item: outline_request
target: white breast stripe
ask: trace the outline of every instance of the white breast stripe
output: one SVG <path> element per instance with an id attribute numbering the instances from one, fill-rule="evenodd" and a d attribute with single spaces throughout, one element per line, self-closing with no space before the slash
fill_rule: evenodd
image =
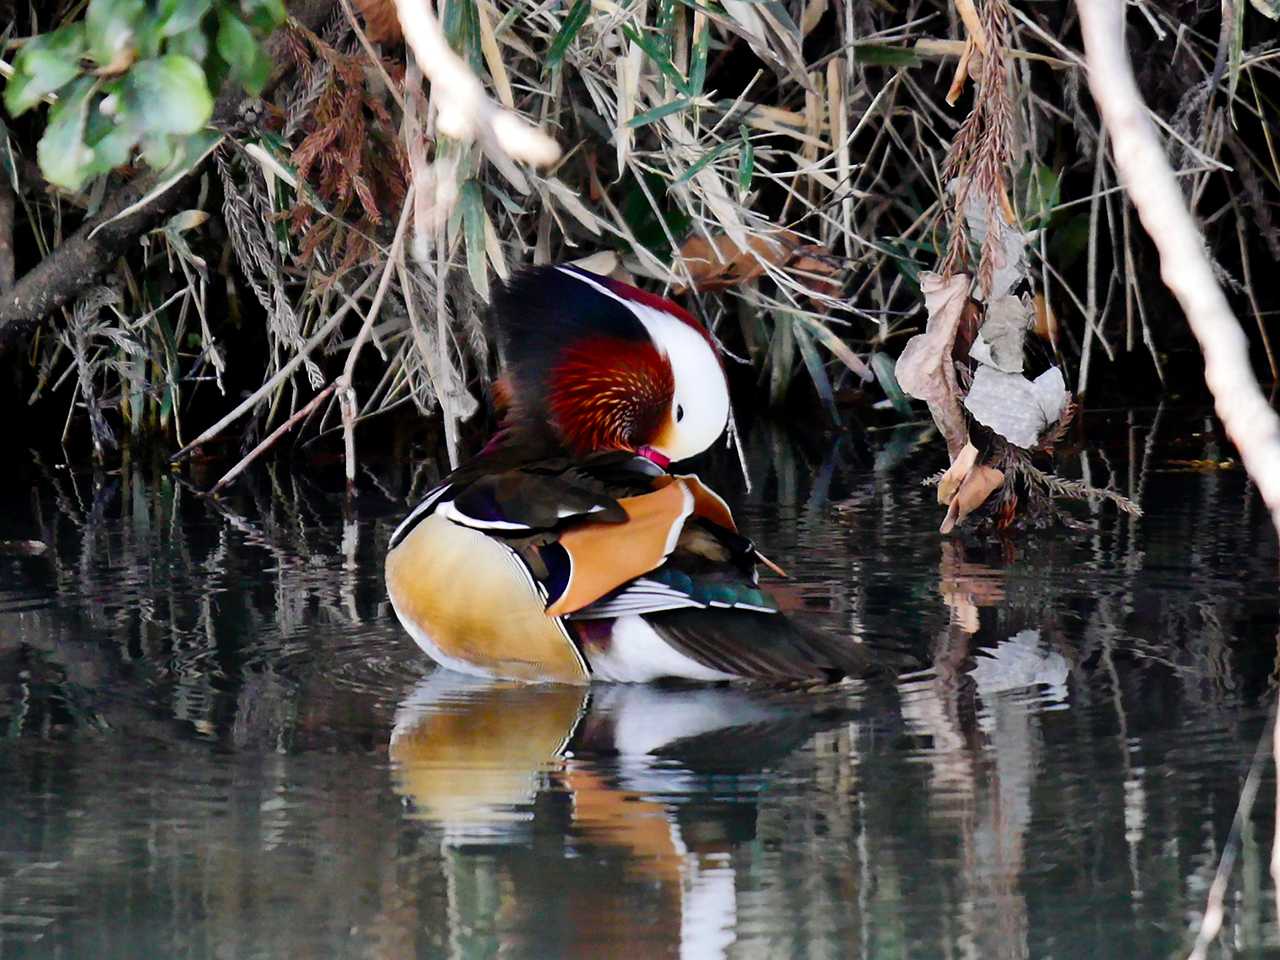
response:
<path id="1" fill-rule="evenodd" d="M 490 530 L 497 531 L 527 531 L 531 529 L 527 524 L 505 521 L 489 521 L 477 519 L 466 514 L 457 509 L 453 501 L 446 501 L 440 503 L 437 509 L 440 514 L 447 519 L 459 525 L 482 531 Z"/>
<path id="2" fill-rule="evenodd" d="M 506 555 L 526 581 L 535 595 L 540 597 L 544 604 L 546 600 L 546 590 L 533 576 L 526 564 L 514 550 L 504 544 Z M 551 617 L 581 668 L 585 677 L 592 677 L 592 672 L 577 644 L 570 635 L 562 617 Z"/>
<path id="3" fill-rule="evenodd" d="M 683 484 L 679 484 L 683 500 L 683 508 L 679 516 L 670 527 L 664 547 L 664 558 L 670 555 L 675 548 L 686 519 L 694 511 L 695 501 L 692 492 Z"/>
<path id="4" fill-rule="evenodd" d="M 396 546 L 407 529 L 413 525 L 422 514 L 430 509 L 445 492 L 450 484 L 446 482 L 438 485 L 427 493 L 425 497 L 414 509 L 397 527 L 393 533 L 390 543 L 392 547 Z"/>

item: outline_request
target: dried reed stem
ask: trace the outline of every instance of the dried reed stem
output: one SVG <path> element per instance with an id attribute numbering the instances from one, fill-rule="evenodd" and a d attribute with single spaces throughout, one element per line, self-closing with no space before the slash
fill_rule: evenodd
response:
<path id="1" fill-rule="evenodd" d="M 333 381 L 316 394 L 311 400 L 277 427 L 248 454 L 244 457 L 221 478 L 210 491 L 211 495 L 218 493 L 232 482 L 255 460 L 264 452 L 272 446 L 287 432 L 317 409 L 320 405 L 334 390 L 338 381 Z"/>
<path id="2" fill-rule="evenodd" d="M 336 389 L 341 411 L 346 459 L 346 477 L 349 490 L 354 486 L 356 463 L 354 427 L 359 408 L 353 382 L 354 369 L 360 353 L 371 334 L 374 321 L 378 314 L 403 251 L 405 233 L 413 206 L 413 200 L 416 188 L 414 184 L 410 184 L 406 192 L 394 238 L 382 271 L 378 287 L 358 333 L 348 352 L 343 372 L 336 382 Z"/>
<path id="3" fill-rule="evenodd" d="M 426 0 L 395 0 L 397 13 L 406 39 L 423 74 L 431 81 L 439 132 L 464 141 L 479 140 L 491 156 L 508 157 L 537 166 L 549 166 L 560 157 L 560 147 L 550 136 L 516 114 L 500 107 L 487 96 L 480 81 L 449 45 L 438 20 L 428 8 Z"/>

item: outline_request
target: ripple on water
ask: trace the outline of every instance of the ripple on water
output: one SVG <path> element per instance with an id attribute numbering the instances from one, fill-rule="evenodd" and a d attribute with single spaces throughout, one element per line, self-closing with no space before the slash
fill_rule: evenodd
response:
<path id="1" fill-rule="evenodd" d="M 3 559 L 0 621 L 0 955 L 120 956 L 469 955 L 927 956 L 1170 955 L 1186 950 L 1273 696 L 1278 586 L 1274 537 L 1239 474 L 1127 473 L 1123 443 L 1112 457 L 1118 489 L 1144 489 L 1144 519 L 1078 510 L 1087 531 L 1050 531 L 1000 544 L 938 537 L 938 505 L 916 480 L 936 468 L 928 452 L 878 471 L 846 453 L 818 468 L 819 485 L 780 444 L 751 447 L 757 489 L 739 519 L 791 579 L 768 584 L 798 615 L 862 641 L 914 652 L 928 668 L 892 684 L 854 684 L 823 692 L 703 688 L 519 686 L 479 682 L 433 669 L 395 623 L 386 604 L 380 562 L 401 504 L 355 518 L 284 483 L 267 496 L 215 504 L 128 478 L 129 497 L 102 496 L 93 516 L 61 513 L 52 494 L 23 528 L 51 531 L 45 556 Z M 1274 812 L 1260 800 L 1245 835 L 1240 874 L 1228 897 L 1228 939 L 1237 952 L 1276 950 L 1275 909 L 1264 877 Z"/>

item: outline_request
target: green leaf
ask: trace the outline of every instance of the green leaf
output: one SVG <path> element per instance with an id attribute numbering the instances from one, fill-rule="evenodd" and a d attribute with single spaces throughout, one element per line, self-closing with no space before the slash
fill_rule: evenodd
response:
<path id="1" fill-rule="evenodd" d="M 89 56 L 102 68 L 112 68 L 113 72 L 123 69 L 134 59 L 135 37 L 139 24 L 146 12 L 145 0 L 90 0 L 85 19 L 85 30 Z"/>
<path id="2" fill-rule="evenodd" d="M 692 96 L 692 91 L 689 85 L 674 66 L 668 56 L 660 50 L 648 39 L 629 25 L 623 25 L 622 30 L 625 36 L 639 47 L 676 89 L 687 96 Z"/>
<path id="3" fill-rule="evenodd" d="M 634 117 L 628 121 L 627 126 L 633 128 L 637 128 L 647 125 L 665 117 L 688 108 L 694 101 L 690 98 L 681 98 L 681 99 L 661 105 Z"/>
<path id="4" fill-rule="evenodd" d="M 10 114 L 16 117 L 38 103 L 45 96 L 56 92 L 80 74 L 79 60 L 85 51 L 84 23 L 72 23 L 53 32 L 36 37 L 24 45 L 13 62 L 14 74 L 7 84 L 4 95 L 5 105 Z"/>
<path id="5" fill-rule="evenodd" d="M 921 58 L 911 49 L 880 44 L 860 44 L 854 47 L 854 57 L 856 62 L 865 66 L 880 66 L 913 68 L 921 65 Z"/>
<path id="6" fill-rule="evenodd" d="M 485 241 L 485 213 L 480 185 L 473 179 L 468 179 L 462 186 L 459 199 L 468 269 L 473 286 L 484 302 L 489 303 L 490 297 L 487 269 Z"/>
<path id="7" fill-rule="evenodd" d="M 78 190 L 89 174 L 88 168 L 93 159 L 93 152 L 84 142 L 90 99 L 97 88 L 98 82 L 95 78 L 85 76 L 75 81 L 50 110 L 48 126 L 38 145 L 37 156 L 39 166 L 44 176 L 50 183 L 68 190 Z"/>
<path id="8" fill-rule="evenodd" d="M 1234 104 L 1243 58 L 1244 7 L 1238 0 L 1229 6 L 1232 15 L 1231 34 L 1228 62 L 1228 95 L 1227 99 L 1228 109 L 1232 116 L 1232 122 L 1234 126 Z"/>
<path id="9" fill-rule="evenodd" d="M 140 132 L 127 117 L 109 116 L 101 111 L 105 103 L 90 111 L 83 142 L 93 150 L 94 155 L 88 170 L 90 176 L 101 174 L 128 163 Z M 104 87 L 102 91 L 118 103 L 123 81 L 117 81 Z"/>
<path id="10" fill-rule="evenodd" d="M 241 8 L 245 13 L 250 25 L 255 29 L 265 34 L 283 23 L 287 19 L 287 14 L 283 0 L 241 0 Z"/>
<path id="11" fill-rule="evenodd" d="M 586 21 L 591 9 L 590 0 L 576 0 L 552 43 L 547 56 L 547 67 L 553 69 L 560 65 L 569 46 Z"/>
<path id="12" fill-rule="evenodd" d="M 682 237 L 688 234 L 693 222 L 677 203 L 657 207 L 649 201 L 651 196 L 655 202 L 665 198 L 665 180 L 656 173 L 645 173 L 643 187 L 640 181 L 629 175 L 623 182 L 623 200 L 620 206 L 624 221 L 638 243 L 665 263 L 670 261 L 673 252 L 666 236 Z M 629 246 L 624 242 L 620 246 L 626 250 Z"/>
<path id="13" fill-rule="evenodd" d="M 767 364 L 769 372 L 769 398 L 770 406 L 776 408 L 782 404 L 791 380 L 795 354 L 794 331 L 796 325 L 790 322 L 786 316 L 779 316 L 776 320 L 770 345 Z"/>
<path id="14" fill-rule="evenodd" d="M 166 53 L 176 55 L 184 56 L 198 63 L 206 63 L 206 59 L 209 55 L 209 39 L 204 29 L 191 29 L 168 39 L 166 43 Z M 214 65 L 210 63 L 207 67 L 211 88 L 218 86 L 217 80 L 212 75 Z"/>
<path id="15" fill-rule="evenodd" d="M 212 114 L 213 103 L 202 68 L 187 57 L 174 54 L 137 63 L 127 75 L 125 87 L 125 105 L 135 121 L 150 134 L 191 134 L 203 128 Z"/>
<path id="16" fill-rule="evenodd" d="M 893 358 L 881 351 L 873 352 L 870 358 L 870 366 L 877 380 L 896 411 L 904 417 L 910 418 L 913 414 L 909 400 L 897 381 L 895 371 L 895 362 Z"/>
<path id="17" fill-rule="evenodd" d="M 710 40 L 710 25 L 709 20 L 698 35 L 695 42 L 690 70 L 689 88 L 693 96 L 699 96 L 704 89 Z"/>
<path id="18" fill-rule="evenodd" d="M 1265 16 L 1272 20 L 1280 19 L 1280 0 L 1251 0 L 1252 6 Z"/>
<path id="19" fill-rule="evenodd" d="M 807 327 L 825 347 L 846 365 L 849 369 L 863 380 L 868 381 L 873 378 L 873 374 L 867 366 L 854 352 L 831 328 L 821 321 L 813 317 L 797 314 L 797 319 Z"/>
<path id="20" fill-rule="evenodd" d="M 738 145 L 736 140 L 726 140 L 709 151 L 700 158 L 673 183 L 673 187 L 692 179 L 699 172 L 731 148 Z"/>
<path id="21" fill-rule="evenodd" d="M 834 425 L 840 425 L 841 419 L 835 401 L 834 390 L 824 365 L 811 336 L 802 323 L 792 319 L 792 332 L 804 363 L 820 399 Z"/>
<path id="22" fill-rule="evenodd" d="M 231 68 L 232 76 L 239 80 L 244 89 L 253 96 L 259 94 L 269 78 L 272 64 L 248 27 L 237 17 L 223 8 L 219 15 L 219 27 L 216 43 L 218 52 Z"/>
<path id="23" fill-rule="evenodd" d="M 743 124 L 740 129 L 742 140 L 742 148 L 739 158 L 738 183 L 740 195 L 745 196 L 748 192 L 752 182 L 754 170 L 754 149 L 748 128 Z"/>
<path id="24" fill-rule="evenodd" d="M 211 7 L 213 0 L 161 0 L 159 7 L 159 21 L 161 34 L 165 37 L 175 37 L 197 28 Z"/>
<path id="25" fill-rule="evenodd" d="M 143 136 L 140 146 L 143 158 L 149 166 L 155 169 L 164 169 L 168 167 L 175 161 L 176 153 L 174 138 L 166 134 L 148 134 Z"/>

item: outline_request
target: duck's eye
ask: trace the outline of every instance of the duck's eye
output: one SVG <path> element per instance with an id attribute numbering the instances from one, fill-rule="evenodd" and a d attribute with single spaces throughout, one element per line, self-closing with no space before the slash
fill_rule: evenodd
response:
<path id="1" fill-rule="evenodd" d="M 684 416 L 683 406 L 678 404 L 676 408 L 675 419 L 677 423 L 682 421 Z"/>

